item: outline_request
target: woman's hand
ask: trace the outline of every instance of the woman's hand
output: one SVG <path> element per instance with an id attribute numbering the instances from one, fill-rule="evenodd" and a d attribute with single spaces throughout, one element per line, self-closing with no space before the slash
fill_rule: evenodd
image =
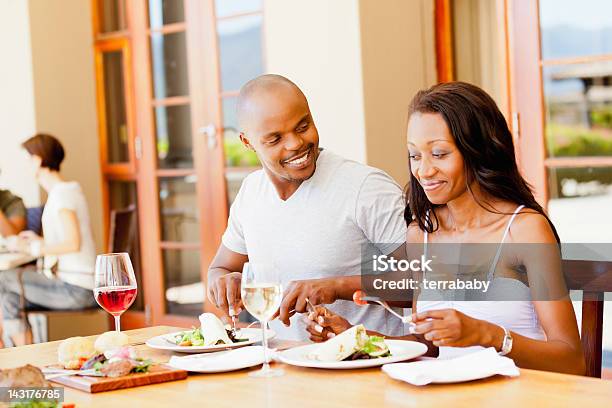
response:
<path id="1" fill-rule="evenodd" d="M 18 237 L 22 240 L 26 242 L 36 241 L 38 240 L 42 240 L 42 237 L 41 237 L 32 231 L 27 230 L 20 233 L 19 233 Z"/>
<path id="2" fill-rule="evenodd" d="M 435 346 L 465 347 L 478 345 L 487 347 L 492 345 L 497 349 L 501 348 L 504 333 L 502 328 L 488 322 L 470 317 L 454 309 L 441 309 L 412 314 L 412 321 L 416 323 L 415 332 L 418 334 L 423 334 L 426 340 L 432 341 Z"/>
<path id="3" fill-rule="evenodd" d="M 12 236 L 7 239 L 7 247 L 11 252 L 29 253 L 30 246 L 32 242 L 39 241 L 43 239 L 31 231 L 24 231 L 16 236 Z"/>
<path id="4" fill-rule="evenodd" d="M 314 306 L 314 310 L 309 313 L 306 320 L 307 324 L 306 328 L 310 335 L 310 339 L 314 342 L 322 342 L 352 327 L 351 323 L 342 317 L 334 313 L 322 306 Z"/>

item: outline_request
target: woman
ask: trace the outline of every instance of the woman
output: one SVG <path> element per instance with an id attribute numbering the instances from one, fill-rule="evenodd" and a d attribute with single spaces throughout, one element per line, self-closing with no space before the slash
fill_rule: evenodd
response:
<path id="1" fill-rule="evenodd" d="M 0 298 L 2 310 L 5 341 L 19 345 L 29 342 L 32 336 L 22 315 L 22 309 L 41 307 L 48 309 L 80 309 L 95 306 L 95 301 L 93 297 L 95 251 L 86 200 L 79 184 L 74 181 L 65 181 L 59 173 L 61 164 L 64 158 L 64 150 L 61 144 L 55 137 L 45 134 L 38 134 L 25 141 L 22 145 L 29 154 L 39 184 L 46 191 L 48 196 L 42 216 L 43 238 L 29 231 L 21 233 L 14 249 L 42 258 L 43 262 L 39 267 L 8 271 L 0 274 Z M 25 305 L 22 304 L 22 295 L 25 299 Z"/>
<path id="2" fill-rule="evenodd" d="M 509 291 L 527 299 L 510 301 L 448 301 L 436 296 L 435 291 L 420 290 L 413 304 L 413 319 L 416 333 L 440 348 L 440 357 L 448 357 L 483 347 L 494 347 L 502 354 L 507 354 L 520 367 L 584 375 L 585 365 L 574 310 L 567 294 L 556 300 L 532 299 L 534 288 L 525 285 L 542 279 L 548 272 L 542 265 L 544 261 L 559 269 L 553 257 L 543 259 L 528 253 L 512 253 L 512 261 L 500 256 L 512 244 L 539 244 L 543 247 L 555 248 L 558 261 L 558 237 L 554 227 L 540 206 L 517 168 L 512 137 L 503 116 L 490 96 L 475 86 L 465 83 L 455 82 L 436 85 L 415 95 L 410 107 L 407 134 L 411 177 L 407 191 L 405 218 L 408 226 L 407 244 L 420 244 L 426 254 L 430 243 L 494 243 L 499 248 L 488 269 L 491 288 L 502 294 Z M 309 316 L 308 330 L 313 341 L 322 341 L 352 327 L 348 321 L 318 306 Z"/>

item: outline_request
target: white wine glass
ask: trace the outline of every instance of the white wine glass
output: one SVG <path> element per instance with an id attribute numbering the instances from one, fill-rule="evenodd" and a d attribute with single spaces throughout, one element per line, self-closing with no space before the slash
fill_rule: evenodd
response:
<path id="1" fill-rule="evenodd" d="M 100 306 L 114 317 L 115 323 L 115 331 L 120 332 L 120 317 L 133 303 L 137 295 L 137 284 L 132 264 L 128 253 L 111 253 L 97 256 L 95 268 L 94 297 Z"/>
<path id="2" fill-rule="evenodd" d="M 260 321 L 262 330 L 262 343 L 264 351 L 264 362 L 262 367 L 259 371 L 251 372 L 248 376 L 255 377 L 262 377 L 266 378 L 280 376 L 284 374 L 282 369 L 271 369 L 268 362 L 267 323 L 278 310 L 282 297 L 282 291 L 280 277 L 277 269 L 271 265 L 259 264 L 254 264 L 248 262 L 244 264 L 242 275 L 241 290 L 242 302 L 249 313 Z"/>

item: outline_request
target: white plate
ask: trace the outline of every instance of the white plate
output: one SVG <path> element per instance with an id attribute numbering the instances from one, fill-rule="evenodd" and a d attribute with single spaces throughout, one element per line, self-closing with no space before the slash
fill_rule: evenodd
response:
<path id="1" fill-rule="evenodd" d="M 167 364 L 172 367 L 192 372 L 203 373 L 218 373 L 238 370 L 263 364 L 264 359 L 262 346 L 250 346 L 241 348 L 214 353 L 196 354 L 183 357 L 173 356 Z M 270 349 L 269 357 L 274 352 Z"/>
<path id="2" fill-rule="evenodd" d="M 177 352 L 182 353 L 199 353 L 214 352 L 228 349 L 241 347 L 253 344 L 262 340 L 262 330 L 259 328 L 244 328 L 239 330 L 239 337 L 249 339 L 246 341 L 235 343 L 228 345 L 224 344 L 207 346 L 179 346 L 172 343 L 174 336 L 183 332 L 181 331 L 154 337 L 146 341 L 146 345 L 152 348 Z M 273 330 L 267 329 L 267 339 L 272 339 L 276 334 Z"/>
<path id="3" fill-rule="evenodd" d="M 351 369 L 373 367 L 380 366 L 385 364 L 412 359 L 427 353 L 427 346 L 419 342 L 399 340 L 385 340 L 391 352 L 392 356 L 372 359 L 347 361 L 319 361 L 308 358 L 308 354 L 314 351 L 320 344 L 311 344 L 297 347 L 278 353 L 277 357 L 281 361 L 287 364 L 304 367 L 332 369 Z"/>

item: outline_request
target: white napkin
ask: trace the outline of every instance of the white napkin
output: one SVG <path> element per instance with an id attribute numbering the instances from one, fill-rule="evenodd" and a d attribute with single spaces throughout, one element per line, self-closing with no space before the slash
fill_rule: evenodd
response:
<path id="1" fill-rule="evenodd" d="M 209 353 L 195 354 L 183 357 L 172 356 L 168 364 L 172 367 L 189 371 L 198 372 L 220 372 L 236 370 L 262 364 L 264 360 L 262 346 L 248 346 L 227 351 Z M 274 349 L 268 349 L 268 360 L 271 361 L 275 353 Z"/>
<path id="2" fill-rule="evenodd" d="M 493 347 L 452 359 L 442 360 L 438 359 L 404 363 L 387 364 L 382 367 L 383 371 L 393 378 L 407 382 L 414 385 L 425 385 L 433 382 L 446 383 L 467 381 L 489 377 L 497 374 L 514 377 L 519 375 L 519 371 L 512 359 L 498 355 Z"/>

